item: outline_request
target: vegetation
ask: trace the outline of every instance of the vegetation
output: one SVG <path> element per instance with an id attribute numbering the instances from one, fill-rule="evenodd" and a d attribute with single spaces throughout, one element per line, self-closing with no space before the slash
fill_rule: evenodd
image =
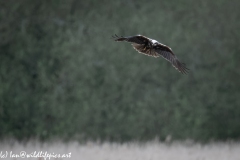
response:
<path id="1" fill-rule="evenodd" d="M 86 1 L 70 0 L 47 0 L 37 1 L 25 0 L 19 1 L 9 0 L 0 2 L 0 134 L 1 138 L 12 137 L 23 139 L 34 137 L 45 139 L 56 137 L 77 140 L 96 139 L 117 141 L 138 140 L 148 140 L 157 136 L 163 141 L 169 134 L 175 139 L 182 139 L 191 138 L 197 140 L 219 139 L 223 140 L 240 138 L 240 94 L 239 90 L 240 86 L 240 53 L 240 32 L 239 9 L 240 1 L 235 0 L 203 1 L 194 1 L 189 0 L 177 1 L 150 1 L 140 0 L 136 1 L 128 0 L 102 1 L 90 0 Z M 157 40 L 171 47 L 181 61 L 185 62 L 191 71 L 188 75 L 182 75 L 178 72 L 167 62 L 161 58 L 156 59 L 139 54 L 131 48 L 129 44 L 115 42 L 110 38 L 114 33 L 124 36 L 142 34 Z"/>

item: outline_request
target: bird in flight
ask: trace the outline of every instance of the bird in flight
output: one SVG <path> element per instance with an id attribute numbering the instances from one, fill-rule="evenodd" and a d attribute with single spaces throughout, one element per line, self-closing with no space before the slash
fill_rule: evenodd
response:
<path id="1" fill-rule="evenodd" d="M 161 56 L 171 63 L 177 70 L 183 74 L 187 74 L 189 69 L 187 68 L 185 64 L 180 62 L 174 53 L 173 53 L 171 48 L 163 44 L 162 44 L 155 40 L 148 38 L 144 36 L 140 35 L 125 37 L 122 36 L 120 37 L 115 34 L 113 37 L 115 41 L 124 41 L 132 43 L 133 48 L 139 52 L 140 53 L 157 58 L 157 57 Z"/>

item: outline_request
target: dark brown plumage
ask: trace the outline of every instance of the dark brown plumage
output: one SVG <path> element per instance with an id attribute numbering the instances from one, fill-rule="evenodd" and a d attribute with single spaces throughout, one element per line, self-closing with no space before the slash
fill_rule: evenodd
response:
<path id="1" fill-rule="evenodd" d="M 157 41 L 146 37 L 141 35 L 132 36 L 128 37 L 120 37 L 115 34 L 116 35 L 112 37 L 116 40 L 114 41 L 124 41 L 132 43 L 133 48 L 139 52 L 149 56 L 152 56 L 156 58 L 160 56 L 161 56 L 167 60 L 180 72 L 186 75 L 189 69 L 185 66 L 185 64 L 180 62 L 176 56 L 172 51 L 171 48 L 165 45 L 160 43 Z"/>

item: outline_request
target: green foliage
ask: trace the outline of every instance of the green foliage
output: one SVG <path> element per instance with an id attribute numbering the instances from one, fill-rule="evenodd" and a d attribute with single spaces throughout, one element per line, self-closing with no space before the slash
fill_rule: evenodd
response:
<path id="1" fill-rule="evenodd" d="M 95 139 L 121 141 L 130 140 L 148 140 L 157 136 L 163 139 L 170 134 L 175 139 L 191 138 L 198 140 L 240 138 L 240 108 L 239 57 L 240 48 L 239 44 L 240 31 L 239 10 L 238 6 L 240 2 L 223 0 L 215 1 L 143 1 L 132 1 L 126 0 L 104 1 L 51 0 L 35 1 L 25 0 L 16 2 L 16 1 L 0 1 L 0 127 L 0 134 L 1 138 L 14 137 L 21 139 L 34 137 L 45 139 L 56 137 L 67 139 Z M 170 46 L 177 55 L 181 61 L 185 62 L 191 71 L 188 75 L 181 75 L 167 62 L 161 58 L 156 59 L 139 54 L 128 44 L 115 42 L 110 38 L 114 33 L 125 36 L 140 34 L 150 37 Z"/>

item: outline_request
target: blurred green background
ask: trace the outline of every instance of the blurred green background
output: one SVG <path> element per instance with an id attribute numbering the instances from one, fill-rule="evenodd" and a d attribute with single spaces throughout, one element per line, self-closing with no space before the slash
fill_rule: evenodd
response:
<path id="1" fill-rule="evenodd" d="M 198 141 L 240 139 L 240 10 L 240 0 L 195 1 L 189 0 L 157 0 L 153 1 L 141 0 L 101 0 L 43 0 L 39 1 L 25 0 L 0 0 L 0 139 L 12 137 L 20 140 L 32 138 L 47 140 L 52 138 L 86 140 L 107 140 L 111 141 L 150 140 L 156 137 L 163 141 L 169 134 L 174 139 L 193 139 Z M 171 47 L 180 60 L 185 63 L 191 71 L 188 75 L 182 75 L 177 71 L 163 58 L 154 58 L 139 54 L 133 49 L 130 44 L 114 42 L 110 37 L 115 34 L 126 36 L 141 34 L 156 40 Z"/>

